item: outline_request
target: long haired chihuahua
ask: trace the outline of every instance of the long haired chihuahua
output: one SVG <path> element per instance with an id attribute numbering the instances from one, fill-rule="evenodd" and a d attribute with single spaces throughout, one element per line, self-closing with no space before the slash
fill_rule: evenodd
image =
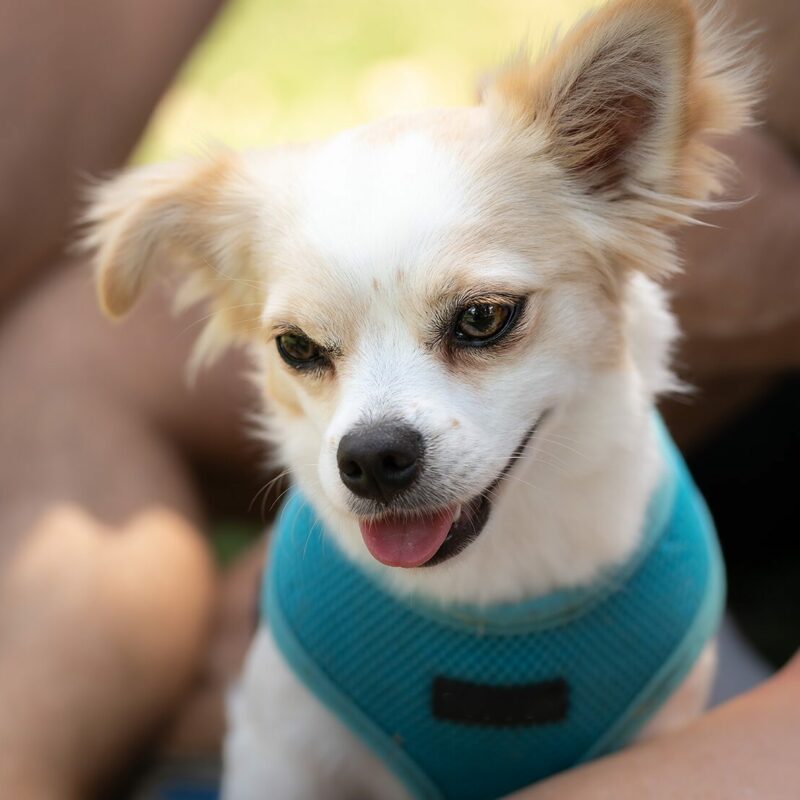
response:
<path id="1" fill-rule="evenodd" d="M 184 275 L 180 301 L 208 300 L 213 313 L 196 349 L 196 363 L 210 360 L 236 339 L 250 348 L 265 401 L 264 424 L 295 484 L 273 533 L 260 627 L 232 701 L 223 793 L 229 800 L 333 798 L 494 798 L 650 733 L 681 725 L 701 710 L 713 671 L 713 636 L 724 590 L 719 555 L 708 514 L 654 409 L 654 398 L 676 386 L 668 361 L 677 328 L 658 282 L 679 267 L 670 233 L 710 201 L 725 162 L 708 135 L 734 132 L 749 120 L 749 80 L 736 44 L 685 0 L 616 0 L 584 19 L 535 64 L 518 59 L 495 73 L 476 107 L 429 111 L 372 123 L 320 143 L 136 169 L 99 188 L 90 215 L 100 303 L 111 318 L 125 314 L 162 261 Z"/>

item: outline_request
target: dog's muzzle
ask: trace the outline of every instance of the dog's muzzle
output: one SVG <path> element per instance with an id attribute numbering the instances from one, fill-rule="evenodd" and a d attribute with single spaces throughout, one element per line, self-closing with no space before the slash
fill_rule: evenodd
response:
<path id="1" fill-rule="evenodd" d="M 542 414 L 522 439 L 497 477 L 480 493 L 467 501 L 434 508 L 412 508 L 396 509 L 360 519 L 359 525 L 366 547 L 376 560 L 388 566 L 409 568 L 436 565 L 458 554 L 480 534 L 489 518 L 496 489 L 523 453 L 542 419 Z M 358 496 L 385 505 L 413 485 L 420 473 L 422 457 L 422 439 L 418 432 L 404 425 L 385 424 L 356 430 L 342 437 L 337 455 L 342 481 Z"/>

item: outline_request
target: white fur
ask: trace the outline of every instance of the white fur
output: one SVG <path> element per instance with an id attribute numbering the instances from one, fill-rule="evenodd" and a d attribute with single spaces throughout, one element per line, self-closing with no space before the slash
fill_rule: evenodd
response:
<path id="1" fill-rule="evenodd" d="M 111 316 L 125 313 L 165 252 L 180 254 L 188 276 L 183 298 L 210 297 L 213 310 L 198 358 L 213 356 L 233 337 L 247 342 L 266 401 L 260 426 L 347 556 L 399 594 L 419 594 L 443 603 L 512 601 L 590 582 L 601 569 L 624 561 L 638 545 L 645 507 L 663 469 L 652 419 L 656 396 L 677 386 L 668 363 L 677 328 L 655 279 L 677 268 L 669 227 L 684 220 L 718 188 L 719 158 L 701 134 L 736 130 L 747 118 L 747 84 L 711 23 L 698 24 L 686 0 L 617 0 L 578 27 L 537 68 L 516 62 L 500 73 L 480 107 L 427 112 L 364 126 L 326 142 L 125 175 L 97 192 L 91 214 L 101 304 Z M 262 626 L 231 702 L 231 732 L 226 745 L 225 800 L 406 796 L 396 781 L 298 682 Z M 359 422 L 402 419 L 427 442 L 418 505 L 430 511 L 434 489 L 438 508 L 467 502 L 492 486 L 535 421 L 541 421 L 530 443 L 495 492 L 489 523 L 464 551 L 437 566 L 403 570 L 377 564 L 362 541 L 354 498 L 339 477 L 336 456 L 340 440 Z M 461 303 L 499 295 L 526 298 L 525 310 L 506 348 L 467 353 L 446 348 L 432 323 Z M 300 374 L 280 360 L 274 338 L 290 325 L 333 352 L 331 368 L 317 376 Z M 712 647 L 648 732 L 675 727 L 699 712 L 713 671 Z"/>
<path id="2" fill-rule="evenodd" d="M 600 336 L 607 320 L 592 307 L 592 288 L 547 283 L 550 264 L 533 262 L 516 252 L 480 252 L 480 279 L 501 285 L 548 286 L 552 331 L 509 364 L 494 365 L 494 378 L 466 383 L 450 374 L 420 344 L 410 311 L 422 296 L 441 251 L 439 243 L 448 226 L 474 223 L 467 201 L 468 177 L 441 146 L 414 135 L 367 149 L 354 133 L 314 155 L 305 184 L 300 175 L 291 245 L 283 256 L 280 238 L 271 240 L 272 265 L 278 263 L 263 312 L 265 322 L 336 303 L 349 311 L 320 312 L 321 320 L 347 319 L 345 344 L 352 354 L 337 377 L 334 395 L 297 392 L 302 416 L 273 408 L 270 428 L 284 460 L 346 553 L 400 593 L 419 593 L 444 602 L 495 603 L 589 582 L 603 567 L 623 561 L 638 544 L 644 510 L 662 467 L 651 418 L 655 396 L 675 384 L 667 363 L 676 328 L 661 289 L 640 273 L 629 274 L 623 290 L 623 339 L 630 344 L 618 366 L 596 369 L 573 354 L 582 342 Z M 500 472 L 530 422 L 552 408 L 525 454 L 501 487 L 491 517 L 480 536 L 460 555 L 436 567 L 404 571 L 380 565 L 366 551 L 335 465 L 340 437 L 365 415 L 401 417 L 425 433 L 436 433 L 450 444 L 442 453 L 443 471 L 451 473 L 461 459 L 467 461 L 456 482 L 461 498 L 469 499 Z M 231 733 L 226 746 L 225 800 L 362 796 L 393 799 L 407 796 L 392 774 L 300 684 L 262 627 L 231 705 Z M 669 728 L 683 724 L 702 708 L 712 665 L 705 659 L 678 706 L 665 706 Z M 319 271 L 310 283 L 289 268 L 290 256 L 313 250 Z M 256 346 L 256 360 L 263 365 L 277 356 Z M 330 331 L 306 325 L 303 330 L 322 338 Z M 415 203 L 402 188 L 413 181 Z M 314 194 L 320 175 L 328 189 Z M 405 270 L 404 283 L 398 284 L 397 270 Z M 350 190 L 340 191 L 344 173 Z M 658 731 L 658 717 L 648 730 Z"/>
<path id="3" fill-rule="evenodd" d="M 262 627 L 257 634 L 249 654 L 241 682 L 232 693 L 229 703 L 230 733 L 225 744 L 225 778 L 222 796 L 227 800 L 309 800 L 316 798 L 347 800 L 356 797 L 402 800 L 408 796 L 404 788 L 376 756 L 317 701 L 298 680 L 277 649 L 267 627 Z"/>
<path id="4" fill-rule="evenodd" d="M 493 602 L 588 582 L 602 566 L 623 560 L 637 544 L 644 508 L 662 467 L 651 418 L 652 400 L 669 374 L 665 362 L 675 328 L 660 292 L 644 277 L 631 280 L 627 314 L 638 345 L 628 368 L 594 377 L 546 422 L 526 458 L 515 467 L 485 529 L 463 554 L 439 566 L 422 570 L 399 571 L 375 565 L 355 532 L 338 527 L 331 528 L 354 559 L 379 572 L 398 592 L 421 592 L 443 601 Z M 394 799 L 408 796 L 392 774 L 302 686 L 276 649 L 267 628 L 261 628 L 230 706 L 232 731 L 226 746 L 226 800 L 241 800 L 368 797 Z M 648 726 L 647 735 L 678 727 L 694 717 L 704 705 L 713 665 L 710 649 L 686 684 Z M 415 385 L 420 397 L 429 396 Z M 338 525 L 333 514 L 328 524 Z"/>

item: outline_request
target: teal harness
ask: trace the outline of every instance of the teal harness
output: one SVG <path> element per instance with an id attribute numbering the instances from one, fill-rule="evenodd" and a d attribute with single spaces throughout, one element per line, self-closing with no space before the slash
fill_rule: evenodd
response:
<path id="1" fill-rule="evenodd" d="M 642 544 L 630 559 L 585 588 L 561 591 L 513 604 L 438 607 L 416 599 L 398 598 L 344 557 L 299 492 L 291 495 L 279 518 L 263 594 L 263 607 L 275 640 L 286 660 L 309 689 L 384 760 L 416 797 L 431 800 L 491 800 L 626 744 L 684 679 L 717 626 L 723 603 L 724 575 L 713 523 L 679 452 L 663 432 L 664 478 L 649 504 Z"/>

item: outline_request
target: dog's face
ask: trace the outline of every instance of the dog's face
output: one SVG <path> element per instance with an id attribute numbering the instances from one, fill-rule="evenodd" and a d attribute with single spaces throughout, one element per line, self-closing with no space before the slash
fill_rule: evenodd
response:
<path id="1" fill-rule="evenodd" d="M 291 229 L 271 237 L 263 260 L 271 264 L 262 316 L 264 386 L 274 412 L 273 428 L 288 461 L 312 498 L 337 516 L 336 531 L 345 531 L 386 565 L 410 567 L 435 564 L 457 553 L 482 530 L 503 476 L 522 454 L 540 419 L 579 389 L 593 371 L 619 368 L 625 354 L 614 287 L 597 267 L 557 176 L 545 160 L 515 160 L 511 141 L 493 140 L 492 119 L 485 109 L 431 114 L 364 128 L 296 156 L 287 199 Z M 271 176 L 275 169 L 267 160 L 261 174 Z M 263 195 L 275 195 L 267 183 Z"/>
<path id="2" fill-rule="evenodd" d="M 298 480 L 351 552 L 367 552 L 386 565 L 404 567 L 432 566 L 455 556 L 480 534 L 503 490 L 503 482 L 546 420 L 592 389 L 596 377 L 635 369 L 625 307 L 626 287 L 635 271 L 659 275 L 674 265 L 665 227 L 715 184 L 699 134 L 705 127 L 738 125 L 745 106 L 731 88 L 697 61 L 692 12 L 680 0 L 622 0 L 586 21 L 538 65 L 515 64 L 499 74 L 479 107 L 421 114 L 366 126 L 324 143 L 248 156 L 224 156 L 205 164 L 150 168 L 123 178 L 101 193 L 94 213 L 101 299 L 111 314 L 123 313 L 132 302 L 154 255 L 166 245 L 188 257 L 191 293 L 211 295 L 216 313 L 203 342 L 206 351 L 232 333 L 248 340 L 257 355 L 259 375 L 271 412 L 271 431 Z"/>

